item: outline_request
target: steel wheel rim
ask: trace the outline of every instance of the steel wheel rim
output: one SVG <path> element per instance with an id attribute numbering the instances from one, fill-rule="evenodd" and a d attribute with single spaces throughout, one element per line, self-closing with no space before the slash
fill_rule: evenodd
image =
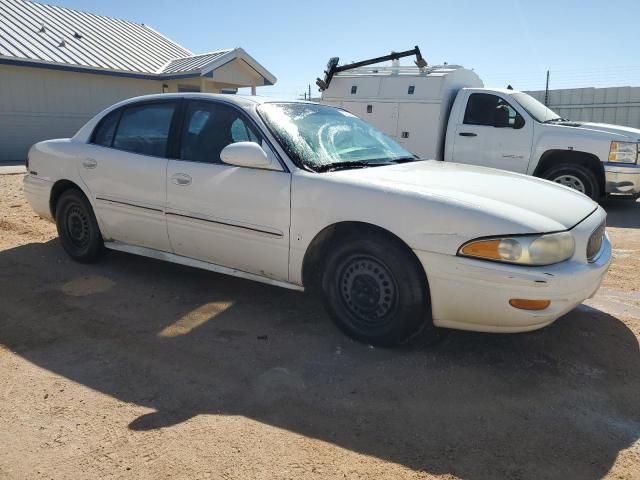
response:
<path id="1" fill-rule="evenodd" d="M 84 248 L 89 244 L 90 238 L 89 218 L 83 208 L 76 204 L 73 204 L 68 208 L 65 221 L 68 238 L 75 247 L 80 248 Z"/>
<path id="2" fill-rule="evenodd" d="M 582 193 L 586 193 L 586 188 L 584 182 L 576 176 L 567 174 L 556 177 L 553 182 L 555 182 L 573 189 L 578 191 Z"/>
<path id="3" fill-rule="evenodd" d="M 392 318 L 398 303 L 398 288 L 395 280 L 389 269 L 379 260 L 374 257 L 366 255 L 358 255 L 347 258 L 338 269 L 337 284 L 340 299 L 350 315 L 353 326 L 359 329 L 374 329 L 386 327 Z"/>

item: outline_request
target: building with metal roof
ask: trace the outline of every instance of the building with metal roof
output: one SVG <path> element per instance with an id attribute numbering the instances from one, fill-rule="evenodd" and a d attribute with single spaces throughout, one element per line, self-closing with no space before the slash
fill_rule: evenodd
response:
<path id="1" fill-rule="evenodd" d="M 276 78 L 242 48 L 224 49 L 196 55 L 145 24 L 24 0 L 0 0 L 0 161 L 22 159 L 31 145 L 39 140 L 72 135 L 89 118 L 104 108 L 122 99 L 142 94 L 180 91 L 231 92 L 243 87 L 251 87 L 254 94 L 256 87 L 275 84 Z"/>

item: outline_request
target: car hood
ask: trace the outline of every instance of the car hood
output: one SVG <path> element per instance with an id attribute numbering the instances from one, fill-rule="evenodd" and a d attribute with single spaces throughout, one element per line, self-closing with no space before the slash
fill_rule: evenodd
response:
<path id="1" fill-rule="evenodd" d="M 640 142 L 640 129 L 635 129 L 635 128 L 609 124 L 586 122 L 576 122 L 575 126 L 579 128 L 608 133 L 627 137 L 626 141 L 635 142 Z M 615 140 L 624 140 L 626 139 L 615 138 Z M 562 126 L 562 123 L 558 124 Z"/>
<path id="2" fill-rule="evenodd" d="M 540 233 L 570 229 L 597 209 L 597 204 L 585 195 L 560 185 L 542 179 L 495 169 L 431 160 L 426 160 L 396 165 L 337 171 L 326 174 L 339 180 L 406 196 L 421 196 L 440 203 L 455 204 L 468 210 L 473 210 L 496 217 L 500 217 L 520 227 L 519 231 L 513 231 L 507 233 Z"/>

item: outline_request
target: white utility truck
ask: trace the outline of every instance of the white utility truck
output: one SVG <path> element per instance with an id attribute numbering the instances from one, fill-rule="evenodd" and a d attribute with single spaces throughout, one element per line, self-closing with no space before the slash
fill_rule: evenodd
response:
<path id="1" fill-rule="evenodd" d="M 330 60 L 323 80 L 318 79 L 317 83 L 322 93 L 321 102 L 343 108 L 369 122 L 390 136 L 410 151 L 423 158 L 486 166 L 545 178 L 578 190 L 596 200 L 611 193 L 635 197 L 640 196 L 640 130 L 621 126 L 566 120 L 528 94 L 510 89 L 485 88 L 483 82 L 475 72 L 458 65 L 427 66 L 416 45 L 415 49 L 341 66 L 337 57 Z M 399 66 L 398 58 L 416 54 L 416 66 Z M 373 66 L 385 60 L 393 60 L 392 67 Z"/>

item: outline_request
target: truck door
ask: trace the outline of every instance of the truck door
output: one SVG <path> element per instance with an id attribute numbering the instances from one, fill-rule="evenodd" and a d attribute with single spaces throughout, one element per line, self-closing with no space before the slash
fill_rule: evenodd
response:
<path id="1" fill-rule="evenodd" d="M 452 158 L 453 162 L 478 165 L 501 169 L 521 173 L 526 173 L 531 153 L 533 134 L 533 122 L 518 111 L 519 107 L 512 106 L 516 102 L 511 102 L 499 95 L 487 93 L 471 93 L 468 98 L 464 114 L 459 117 L 456 125 L 454 147 Z"/>

